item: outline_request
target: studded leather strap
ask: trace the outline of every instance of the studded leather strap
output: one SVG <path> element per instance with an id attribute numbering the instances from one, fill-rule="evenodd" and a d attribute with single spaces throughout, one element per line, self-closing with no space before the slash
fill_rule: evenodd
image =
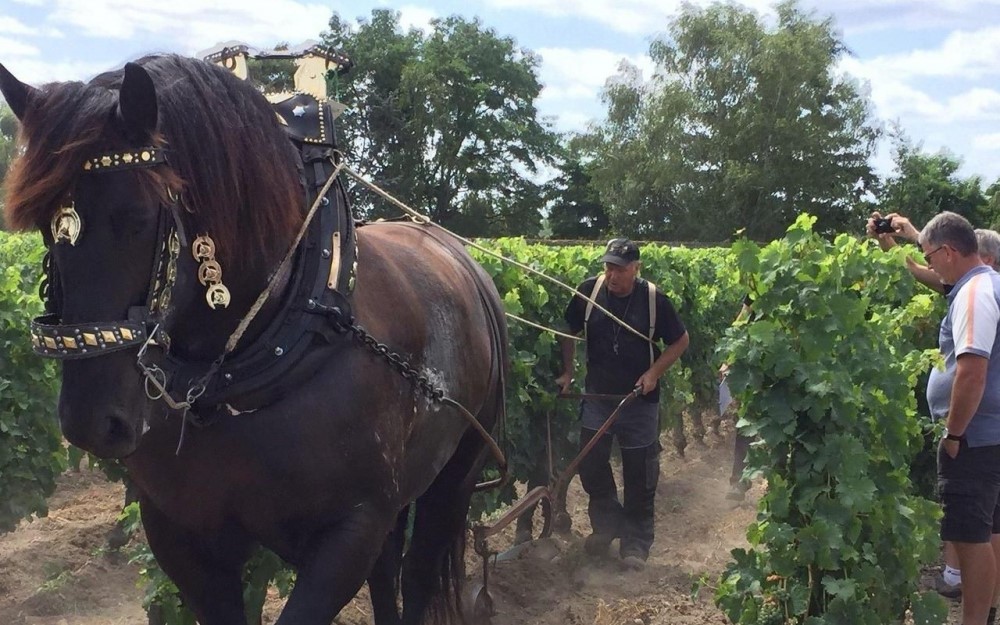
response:
<path id="1" fill-rule="evenodd" d="M 52 314 L 35 318 L 31 323 L 31 333 L 34 353 L 42 356 L 63 359 L 81 359 L 94 357 L 142 345 L 147 339 L 144 324 L 130 321 L 88 323 L 69 325 L 62 325 L 58 315 Z"/>

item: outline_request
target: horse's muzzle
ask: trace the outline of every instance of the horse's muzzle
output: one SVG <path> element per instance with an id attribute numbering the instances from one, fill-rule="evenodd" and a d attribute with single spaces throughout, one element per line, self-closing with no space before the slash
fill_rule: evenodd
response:
<path id="1" fill-rule="evenodd" d="M 140 434 L 127 416 L 115 410 L 111 410 L 102 415 L 94 415 L 88 419 L 75 418 L 60 411 L 61 430 L 70 443 L 101 458 L 124 458 L 133 453 L 138 445 Z"/>

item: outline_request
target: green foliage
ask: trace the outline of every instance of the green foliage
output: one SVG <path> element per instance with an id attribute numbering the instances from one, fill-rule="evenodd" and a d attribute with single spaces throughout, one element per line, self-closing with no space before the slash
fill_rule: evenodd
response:
<path id="1" fill-rule="evenodd" d="M 143 603 L 145 608 L 159 617 L 159 621 L 167 625 L 196 625 L 195 617 L 182 603 L 177 588 L 159 567 L 146 541 L 135 541 L 129 549 L 129 563 L 138 566 L 146 588 Z M 287 596 L 294 584 L 294 574 L 274 553 L 259 547 L 245 565 L 243 580 L 245 609 L 247 616 L 247 625 L 258 625 L 261 621 L 261 616 L 268 589 L 273 585 L 282 597 Z M 119 519 L 125 523 L 125 530 L 131 536 L 137 535 L 141 527 L 140 508 L 137 502 L 124 507 Z"/>
<path id="2" fill-rule="evenodd" d="M 920 255 L 914 247 L 900 247 L 884 254 L 871 243 L 842 235 L 830 243 L 812 232 L 813 218 L 803 217 L 779 240 L 763 248 L 742 239 L 730 249 L 688 249 L 648 244 L 643 246 L 644 275 L 658 284 L 674 302 L 692 337 L 690 349 L 665 377 L 661 411 L 671 416 L 715 402 L 715 373 L 722 358 L 730 363 L 730 385 L 740 404 L 740 429 L 755 438 L 748 471 L 762 473 L 769 484 L 756 521 L 748 530 L 750 549 L 737 549 L 717 589 L 717 601 L 735 623 L 892 623 L 909 606 L 917 622 L 934 622 L 942 607 L 937 597 L 914 594 L 920 565 L 936 556 L 936 505 L 913 495 L 909 469 L 929 426 L 915 415 L 915 386 L 936 357 L 936 328 L 945 300 L 918 289 L 902 267 L 904 254 Z M 66 461 L 54 413 L 55 369 L 30 353 L 24 323 L 40 306 L 34 293 L 43 250 L 37 238 L 0 234 L 0 409 L 0 487 L 0 520 L 8 526 L 29 513 L 44 511 L 44 498 Z M 524 482 L 544 463 L 545 415 L 551 415 L 557 472 L 577 449 L 576 403 L 556 401 L 552 381 L 562 367 L 558 342 L 552 335 L 511 320 L 506 446 L 514 478 Z M 498 286 L 509 312 L 558 329 L 570 294 L 489 255 L 473 252 Z M 600 244 L 556 247 L 510 238 L 484 242 L 486 246 L 574 286 L 599 270 Z M 132 555 L 148 579 L 147 601 L 169 625 L 194 623 L 147 548 L 140 543 Z M 259 551 L 245 571 L 246 606 L 253 623 L 271 583 L 287 593 L 294 577 L 272 553 Z M 746 291 L 752 294 L 760 320 L 730 327 Z M 474 514 L 495 512 L 513 498 L 511 490 L 477 499 Z M 125 512 L 134 529 L 139 519 L 136 505 Z M 723 350 L 714 351 L 723 336 Z"/>
<path id="3" fill-rule="evenodd" d="M 978 176 L 961 179 L 957 173 L 962 164 L 960 159 L 946 152 L 931 154 L 923 153 L 919 145 L 914 145 L 900 129 L 896 128 L 892 132 L 894 147 L 894 163 L 895 173 L 885 181 L 881 205 L 883 214 L 898 212 L 908 217 L 915 224 L 924 224 L 941 211 L 952 211 L 965 217 L 976 227 L 996 226 L 992 221 L 994 215 L 988 197 L 982 190 L 982 179 Z"/>
<path id="4" fill-rule="evenodd" d="M 261 88 L 265 93 L 290 92 L 294 90 L 294 76 L 296 69 L 295 62 L 291 59 L 258 59 L 250 58 L 247 62 L 248 73 L 251 80 Z M 273 51 L 287 51 L 289 46 L 285 41 L 274 46 Z"/>
<path id="5" fill-rule="evenodd" d="M 832 243 L 811 232 L 816 218 L 801 216 L 782 239 L 761 248 L 744 240 L 733 246 L 742 281 L 749 286 L 759 320 L 733 326 L 721 347 L 731 365 L 730 386 L 739 403 L 739 429 L 756 440 L 751 448 L 748 471 L 762 474 L 769 484 L 756 520 L 747 531 L 750 549 L 736 549 L 717 590 L 716 600 L 732 621 L 743 625 L 844 623 L 875 624 L 899 622 L 916 588 L 920 566 L 936 558 L 938 506 L 913 494 L 908 467 L 923 445 L 923 424 L 915 412 L 914 386 L 935 359 L 934 334 L 926 326 L 941 315 L 942 299 L 923 294 L 912 296 L 913 282 L 904 274 L 901 248 L 882 254 L 872 243 L 841 235 Z M 921 599 L 914 604 L 924 611 L 933 600 Z"/>
<path id="6" fill-rule="evenodd" d="M 654 282 L 672 300 L 692 339 L 684 356 L 663 377 L 661 396 L 662 425 L 667 425 L 687 410 L 694 411 L 714 405 L 718 362 L 714 353 L 716 342 L 738 312 L 743 294 L 731 269 L 733 260 L 726 249 L 691 249 L 649 244 L 642 246 L 643 276 Z M 546 414 L 550 417 L 557 473 L 576 452 L 578 439 L 577 402 L 556 400 L 554 381 L 562 369 L 560 346 L 555 336 L 514 320 L 508 320 L 511 366 L 508 378 L 506 446 L 514 479 L 525 482 L 548 461 L 544 449 L 546 438 Z M 563 314 L 572 293 L 483 252 L 469 249 L 494 280 L 509 313 L 555 329 L 565 329 Z M 573 288 L 599 271 L 603 244 L 556 246 L 529 243 L 515 237 L 484 241 L 482 246 L 543 272 Z M 512 491 L 477 506 L 473 512 L 487 511 L 512 500 Z M 584 346 L 578 348 L 577 380 L 582 387 Z"/>
<path id="7" fill-rule="evenodd" d="M 37 293 L 44 250 L 38 237 L 16 236 L 0 231 L 0 532 L 11 531 L 21 519 L 34 514 L 43 515 L 47 513 L 46 499 L 54 490 L 56 476 L 66 468 L 67 460 L 56 416 L 57 385 L 53 363 L 36 357 L 32 352 L 27 323 L 31 317 L 40 313 L 42 308 Z"/>
<path id="8" fill-rule="evenodd" d="M 7 103 L 0 102 L 0 231 L 4 228 L 3 208 L 4 204 L 4 188 L 2 184 L 5 179 L 16 152 L 16 139 L 18 123 Z"/>
<path id="9" fill-rule="evenodd" d="M 599 239 L 609 234 L 609 221 L 607 212 L 591 182 L 592 178 L 590 171 L 594 164 L 585 160 L 584 143 L 580 138 L 569 139 L 559 166 L 560 174 L 547 184 L 547 192 L 551 202 L 548 213 L 549 236 L 558 239 Z"/>
<path id="10" fill-rule="evenodd" d="M 348 109 L 338 120 L 342 148 L 356 168 L 396 197 L 406 198 L 410 205 L 458 233 L 480 235 L 538 233 L 544 193 L 534 179 L 538 166 L 551 161 L 556 149 L 556 137 L 539 118 L 534 104 L 542 89 L 537 77 L 538 57 L 476 21 L 454 16 L 433 21 L 428 35 L 416 30 L 401 32 L 398 12 L 377 8 L 369 20 L 353 25 L 333 15 L 323 42 L 348 53 L 356 67 L 335 85 Z M 395 208 L 373 205 L 371 198 L 363 195 L 355 205 L 361 214 L 374 218 L 399 213 Z"/>
<path id="11" fill-rule="evenodd" d="M 830 20 L 818 20 L 791 1 L 777 5 L 777 23 L 772 27 L 749 8 L 733 3 L 715 3 L 704 9 L 688 3 L 668 26 L 668 35 L 651 43 L 649 53 L 657 68 L 654 78 L 644 81 L 635 67 L 627 67 L 606 87 L 607 120 L 589 136 L 595 161 L 594 184 L 607 207 L 613 227 L 642 238 L 708 241 L 726 241 L 736 228 L 746 227 L 746 236 L 759 241 L 778 237 L 802 210 L 818 215 L 820 229 L 825 232 L 854 228 L 864 214 L 855 186 L 859 179 L 871 180 L 872 172 L 868 160 L 880 131 L 872 122 L 869 104 L 852 81 L 839 75 L 835 67 L 846 50 Z"/>

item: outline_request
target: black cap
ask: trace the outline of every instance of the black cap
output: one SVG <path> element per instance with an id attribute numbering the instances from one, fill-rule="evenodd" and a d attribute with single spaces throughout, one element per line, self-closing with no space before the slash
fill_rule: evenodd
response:
<path id="1" fill-rule="evenodd" d="M 627 238 L 617 238 L 609 241 L 606 248 L 605 253 L 601 259 L 601 262 L 610 263 L 617 265 L 624 266 L 632 262 L 639 260 L 640 254 L 638 246 Z"/>

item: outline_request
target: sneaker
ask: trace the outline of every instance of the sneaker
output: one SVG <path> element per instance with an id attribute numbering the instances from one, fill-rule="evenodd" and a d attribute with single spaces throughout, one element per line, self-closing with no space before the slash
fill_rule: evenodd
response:
<path id="1" fill-rule="evenodd" d="M 947 583 L 939 577 L 936 585 L 936 589 L 939 594 L 949 599 L 959 599 L 962 595 L 962 589 L 961 584 L 953 585 Z"/>
<path id="2" fill-rule="evenodd" d="M 584 550 L 588 555 L 595 556 L 604 556 L 608 555 L 608 551 L 611 543 L 614 539 L 614 536 L 607 534 L 598 534 L 594 533 L 587 537 L 584 543 Z"/>

